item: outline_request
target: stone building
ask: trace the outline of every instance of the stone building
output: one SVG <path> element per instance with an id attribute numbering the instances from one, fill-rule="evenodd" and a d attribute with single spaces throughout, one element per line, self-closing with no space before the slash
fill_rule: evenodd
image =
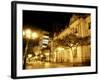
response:
<path id="1" fill-rule="evenodd" d="M 80 45 L 77 41 L 76 45 L 71 43 L 70 44 L 69 43 L 70 47 L 61 45 L 59 45 L 54 48 L 53 57 L 53 61 L 56 62 L 62 62 L 77 63 L 81 63 L 79 64 L 87 63 L 84 65 L 90 65 L 91 57 L 91 47 L 90 40 L 91 40 L 90 38 L 87 40 L 88 37 L 91 37 L 91 29 L 90 31 L 91 27 L 91 16 L 89 15 L 80 15 L 82 16 L 78 15 L 73 15 L 71 19 L 70 20 L 69 26 L 65 28 L 66 29 L 62 31 L 58 36 L 54 37 L 54 39 L 52 40 L 56 41 L 60 39 L 63 40 L 65 39 L 65 37 L 71 34 L 72 34 L 81 39 L 82 40 L 84 41 L 82 42 L 81 40 L 81 44 Z M 65 48 L 60 51 L 58 49 L 58 53 L 57 50 L 58 46 L 59 48 L 59 46 Z M 86 39 L 86 43 L 85 41 Z M 65 43 L 67 43 L 66 41 Z M 90 43 L 87 43 L 88 42 Z"/>

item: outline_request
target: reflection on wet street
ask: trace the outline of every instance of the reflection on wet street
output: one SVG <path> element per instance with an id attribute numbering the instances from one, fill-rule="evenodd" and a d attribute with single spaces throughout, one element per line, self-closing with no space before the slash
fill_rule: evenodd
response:
<path id="1" fill-rule="evenodd" d="M 47 62 L 37 61 L 26 65 L 26 69 L 35 69 L 48 68 L 59 68 L 66 67 L 70 67 L 75 66 L 73 64 L 69 63 L 57 63 Z M 78 66 L 82 65 L 80 64 L 76 65 Z"/>

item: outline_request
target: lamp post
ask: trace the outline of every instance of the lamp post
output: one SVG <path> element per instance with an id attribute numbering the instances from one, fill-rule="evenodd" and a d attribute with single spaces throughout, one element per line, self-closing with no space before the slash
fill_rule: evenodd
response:
<path id="1" fill-rule="evenodd" d="M 26 61 L 28 48 L 29 44 L 29 40 L 31 39 L 35 39 L 39 36 L 38 35 L 36 32 L 32 32 L 30 29 L 26 29 L 28 30 L 23 31 L 23 35 L 26 39 L 26 44 L 25 51 L 23 59 L 24 63 L 23 61 L 23 69 L 26 69 Z"/>
<path id="2" fill-rule="evenodd" d="M 23 31 L 23 36 L 25 36 L 26 40 L 26 44 L 24 56 L 23 59 L 24 57 L 23 62 L 24 60 L 23 65 L 23 69 L 27 68 L 26 67 L 26 60 L 28 47 L 29 40 L 31 37 L 31 30 L 29 29 L 25 30 L 27 31 Z"/>

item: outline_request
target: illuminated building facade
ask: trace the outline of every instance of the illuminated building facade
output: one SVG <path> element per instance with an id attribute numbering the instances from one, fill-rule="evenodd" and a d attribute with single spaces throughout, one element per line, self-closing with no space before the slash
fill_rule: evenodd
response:
<path id="1" fill-rule="evenodd" d="M 54 47 L 52 55 L 53 55 L 53 59 L 52 57 L 51 61 L 56 62 L 64 62 L 75 63 L 73 62 L 78 63 L 90 63 L 87 65 L 90 65 L 91 53 L 91 46 L 90 42 L 91 32 L 90 27 L 91 29 L 91 16 L 89 15 L 74 15 L 70 18 L 70 22 L 68 28 L 66 25 L 66 27 L 59 35 L 54 37 L 53 40 L 54 41 L 55 41 L 52 47 Z M 67 36 L 71 37 L 70 34 L 75 36 L 75 38 L 73 37 L 72 36 L 72 40 L 68 42 L 67 43 L 68 39 L 68 38 L 65 37 Z M 61 43 L 62 45 L 59 44 L 60 41 L 56 43 L 57 39 L 58 40 L 66 41 Z M 70 46 L 67 46 L 63 45 L 63 44 L 67 44 Z M 57 47 L 61 46 L 60 47 L 60 48 Z M 76 42 L 75 41 L 76 38 Z M 56 45 L 57 44 L 59 45 Z M 61 48 L 63 49 L 60 49 Z"/>

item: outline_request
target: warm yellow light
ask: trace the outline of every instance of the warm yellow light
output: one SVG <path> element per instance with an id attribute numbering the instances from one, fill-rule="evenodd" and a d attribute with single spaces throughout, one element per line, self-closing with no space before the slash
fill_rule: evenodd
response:
<path id="1" fill-rule="evenodd" d="M 28 58 L 31 58 L 32 56 L 32 54 L 28 54 Z"/>
<path id="2" fill-rule="evenodd" d="M 25 36 L 25 31 L 23 31 L 23 36 Z"/>
<path id="3" fill-rule="evenodd" d="M 29 38 L 30 40 L 31 36 L 31 31 L 32 30 L 28 29 L 25 31 L 26 37 L 27 38 Z"/>
<path id="4" fill-rule="evenodd" d="M 47 46 L 46 45 L 42 45 L 42 48 L 46 48 Z"/>
<path id="5" fill-rule="evenodd" d="M 50 56 L 49 55 L 48 51 L 47 53 L 45 53 L 46 56 Z"/>
<path id="6" fill-rule="evenodd" d="M 71 48 L 73 45 L 74 44 L 70 44 Z"/>
<path id="7" fill-rule="evenodd" d="M 43 56 L 44 55 L 40 55 L 41 59 Z"/>
<path id="8" fill-rule="evenodd" d="M 38 38 L 38 34 L 35 32 L 33 32 L 32 35 L 32 39 L 34 39 Z"/>
<path id="9" fill-rule="evenodd" d="M 65 49 L 63 47 L 59 47 L 58 46 L 57 50 L 61 51 Z"/>

